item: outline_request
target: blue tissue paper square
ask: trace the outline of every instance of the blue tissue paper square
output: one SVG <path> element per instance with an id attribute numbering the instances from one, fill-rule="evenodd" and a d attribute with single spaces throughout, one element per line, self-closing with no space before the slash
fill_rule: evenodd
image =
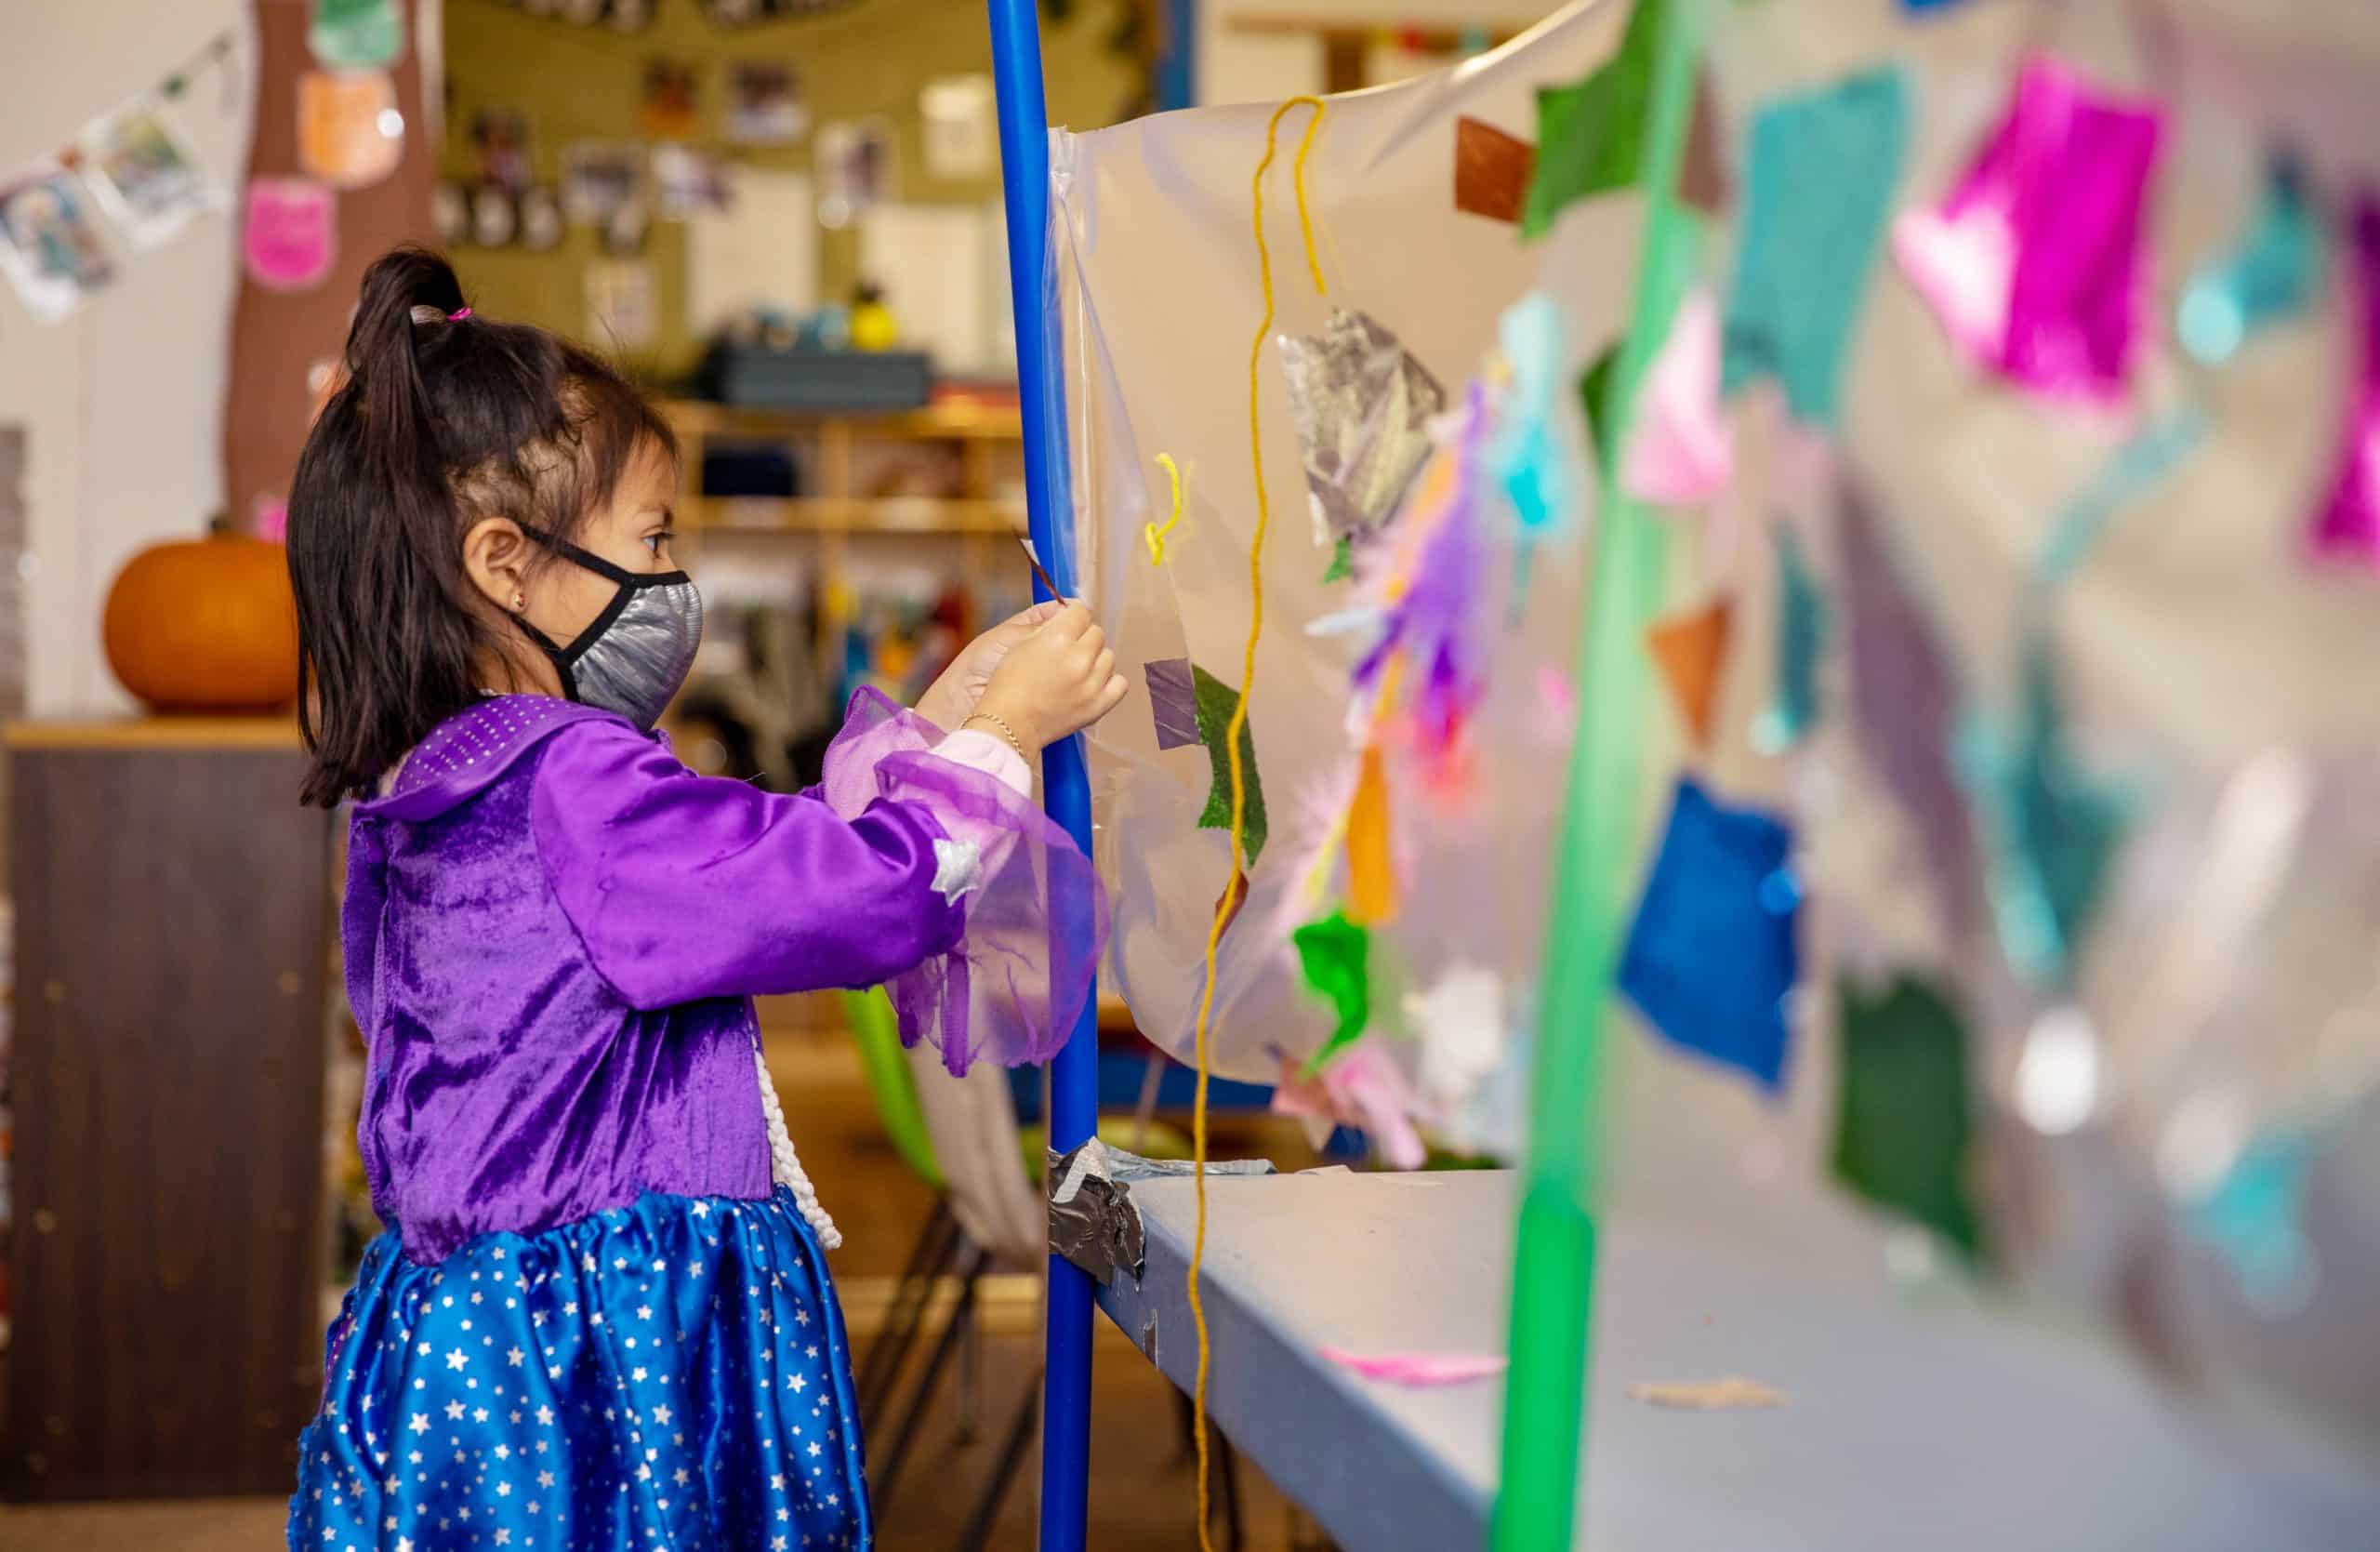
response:
<path id="1" fill-rule="evenodd" d="M 1790 865 L 1791 833 L 1781 822 L 1755 809 L 1728 807 L 1712 800 L 1692 778 L 1680 778 L 1664 836 L 1638 908 L 1620 968 L 1619 988 L 1659 1032 L 1673 1042 L 1744 1071 L 1773 1092 L 1780 1088 L 1789 1036 L 1786 999 L 1799 976 L 1794 926 L 1802 890 Z"/>

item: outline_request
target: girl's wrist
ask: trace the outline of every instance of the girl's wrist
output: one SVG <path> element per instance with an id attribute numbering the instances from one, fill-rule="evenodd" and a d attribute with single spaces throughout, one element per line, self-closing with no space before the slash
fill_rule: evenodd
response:
<path id="1" fill-rule="evenodd" d="M 1018 731 L 1007 719 L 997 712 L 979 708 L 961 725 L 968 728 L 979 727 L 999 738 L 1012 749 L 1029 766 L 1031 763 L 1031 754 Z"/>

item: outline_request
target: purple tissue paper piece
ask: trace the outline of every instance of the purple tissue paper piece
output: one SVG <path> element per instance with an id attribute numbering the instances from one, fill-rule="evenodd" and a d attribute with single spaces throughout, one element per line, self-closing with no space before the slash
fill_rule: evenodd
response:
<path id="1" fill-rule="evenodd" d="M 2307 537 L 2310 548 L 2320 558 L 2349 562 L 2380 571 L 2380 202 L 2368 193 L 2356 202 L 2346 256 L 2351 279 L 2349 326 L 2360 331 L 2359 364 L 2349 397 L 2338 467 L 2329 494 Z"/>
<path id="2" fill-rule="evenodd" d="M 1940 208 L 1908 211 L 1895 234 L 1898 259 L 1959 347 L 1978 364 L 2039 393 L 2109 401 L 2124 392 L 2136 360 L 2149 300 L 2143 231 L 2147 189 L 2160 153 L 2163 125 L 2162 104 L 2105 92 L 2054 58 L 2037 55 L 2025 62 L 2006 115 Z"/>
<path id="3" fill-rule="evenodd" d="M 1194 675 L 1191 661 L 1186 658 L 1147 660 L 1144 667 L 1157 748 L 1162 750 L 1201 744 L 1197 723 Z"/>
<path id="4" fill-rule="evenodd" d="M 1842 595 L 1847 618 L 1850 685 L 1855 736 L 1861 754 L 1909 816 L 1920 839 L 1943 923 L 1955 940 L 1967 931 L 1981 890 L 1982 865 L 1964 794 L 1950 753 L 1958 724 L 1961 693 L 1928 618 L 1902 583 L 1862 490 L 1846 481 L 1840 511 Z"/>
<path id="5" fill-rule="evenodd" d="M 1439 454 L 1458 461 L 1439 508 L 1407 519 L 1428 527 L 1404 593 L 1386 608 L 1380 639 L 1354 670 L 1350 681 L 1358 696 L 1375 693 L 1391 656 L 1401 651 L 1419 678 L 1408 681 L 1408 696 L 1416 722 L 1436 748 L 1449 743 L 1486 692 L 1487 633 L 1494 618 L 1487 606 L 1488 544 L 1477 493 L 1488 418 L 1484 389 L 1475 381 L 1470 388 L 1454 442 Z"/>

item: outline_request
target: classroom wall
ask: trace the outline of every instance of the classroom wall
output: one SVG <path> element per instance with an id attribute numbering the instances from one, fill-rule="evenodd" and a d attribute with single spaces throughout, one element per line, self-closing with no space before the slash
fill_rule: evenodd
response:
<path id="1" fill-rule="evenodd" d="M 199 219 L 167 247 L 124 257 L 113 289 L 99 302 L 60 323 L 39 322 L 0 284 L 0 422 L 25 426 L 27 703 L 34 714 L 129 706 L 107 670 L 98 642 L 101 605 L 115 571 L 132 552 L 159 538 L 199 531 L 220 499 L 219 429 L 230 297 L 236 279 L 233 221 L 219 212 Z M 12 4 L 0 71 L 0 177 L 61 146 L 93 115 L 153 85 L 227 26 L 236 30 L 235 64 L 245 72 L 252 54 L 245 0 L 77 0 L 73 5 Z M 212 75 L 194 77 L 181 114 L 197 156 L 232 180 L 245 158 L 250 100 L 245 89 L 227 105 Z"/>
<path id="2" fill-rule="evenodd" d="M 639 123 L 645 63 L 659 55 L 695 64 L 700 131 L 689 143 L 754 167 L 811 169 L 816 126 L 836 120 L 882 118 L 892 125 L 897 166 L 892 196 L 904 203 L 980 206 L 999 197 L 998 173 L 965 181 L 928 178 L 922 153 L 919 90 L 932 79 L 989 73 L 990 46 L 982 0 L 869 0 L 839 14 L 726 30 L 705 21 L 691 0 L 662 0 L 651 29 L 628 37 L 531 16 L 489 0 L 448 0 L 446 42 L 451 95 L 444 172 L 468 180 L 479 166 L 467 132 L 481 109 L 515 108 L 528 116 L 530 171 L 537 182 L 558 182 L 566 148 L 578 140 L 642 140 Z M 1138 63 L 1109 46 L 1125 0 L 1071 0 L 1062 22 L 1042 12 L 1046 92 L 1051 122 L 1082 129 L 1112 123 L 1141 89 Z M 554 251 L 462 248 L 454 257 L 476 302 L 494 313 L 525 319 L 576 336 L 588 332 L 583 276 L 602 251 L 595 231 L 573 226 Z M 724 136 L 728 65 L 735 60 L 786 60 L 796 67 L 812 133 L 787 146 L 726 145 Z M 686 226 L 656 221 L 641 256 L 652 267 L 660 312 L 656 346 L 627 356 L 630 366 L 662 378 L 690 366 L 701 344 L 685 318 L 688 275 Z M 857 227 L 787 232 L 787 242 L 815 244 L 818 299 L 846 301 L 860 267 Z"/>
<path id="3" fill-rule="evenodd" d="M 1270 100 L 1323 90 L 1326 84 L 1325 46 L 1318 33 L 1293 35 L 1249 30 L 1247 23 L 1257 19 L 1288 17 L 1390 33 L 1404 28 L 1517 30 L 1559 8 L 1548 0 L 1197 0 L 1197 92 L 1201 104 Z M 1396 67 L 1393 46 L 1375 48 L 1370 73 L 1375 84 L 1399 78 L 1414 71 Z"/>

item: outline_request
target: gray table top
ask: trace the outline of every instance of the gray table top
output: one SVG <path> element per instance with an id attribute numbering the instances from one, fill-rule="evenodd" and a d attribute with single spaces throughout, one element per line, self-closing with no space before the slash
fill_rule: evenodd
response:
<path id="1" fill-rule="evenodd" d="M 2120 1548 L 2178 1552 L 2380 1546 L 2380 1474 L 2306 1441 L 2248 1451 L 2233 1430 L 2165 1397 L 2112 1350 L 1969 1309 L 1914 1309 L 1859 1283 L 1762 1264 L 1689 1231 L 1620 1217 L 1605 1228 L 1580 1544 L 1611 1552 L 1769 1549 L 2017 1552 Z M 1443 1552 L 1480 1545 L 1498 1473 L 1501 1386 L 1496 1379 L 1427 1389 L 1364 1380 L 1316 1351 L 1495 1353 L 1503 1350 L 1514 1176 L 1501 1171 L 1400 1175 L 1333 1172 L 1210 1181 L 1205 1296 L 1213 1345 L 1210 1413 L 1237 1446 L 1352 1552 Z M 1102 1307 L 1177 1386 L 1191 1386 L 1197 1348 L 1183 1285 L 1193 1223 L 1192 1181 L 1171 1178 L 1133 1185 L 1148 1237 L 1145 1277 L 1103 1290 Z M 1664 1410 L 1630 1398 L 1631 1385 L 1743 1375 L 1786 1393 L 1780 1409 L 1702 1413 Z"/>

